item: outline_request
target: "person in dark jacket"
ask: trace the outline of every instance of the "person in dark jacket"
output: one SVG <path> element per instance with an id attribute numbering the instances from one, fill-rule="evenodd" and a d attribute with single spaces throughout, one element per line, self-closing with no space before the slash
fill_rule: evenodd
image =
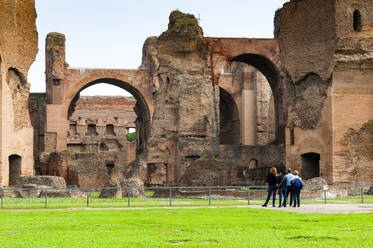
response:
<path id="1" fill-rule="evenodd" d="M 272 198 L 273 207 L 275 207 L 276 195 L 277 176 L 277 169 L 274 167 L 273 166 L 270 170 L 270 172 L 267 176 L 266 181 L 266 185 L 268 192 L 265 204 L 261 206 L 263 207 L 267 207 L 267 205 L 270 199 L 272 193 L 273 195 L 273 200 Z"/>
<path id="2" fill-rule="evenodd" d="M 292 204 L 293 199 L 292 190 L 291 180 L 293 179 L 294 175 L 293 176 L 292 171 L 289 167 L 288 169 L 286 177 L 285 175 L 286 179 L 286 193 L 285 204 L 282 206 L 286 207 L 287 201 L 289 198 L 289 193 L 290 195 L 289 206 L 293 205 Z"/>
<path id="3" fill-rule="evenodd" d="M 278 178 L 278 182 L 279 200 L 279 206 L 277 207 L 282 207 L 280 206 L 286 207 L 286 190 L 287 192 L 286 183 L 286 178 L 285 174 L 283 170 L 280 170 Z M 283 203 L 282 201 L 283 198 Z"/>

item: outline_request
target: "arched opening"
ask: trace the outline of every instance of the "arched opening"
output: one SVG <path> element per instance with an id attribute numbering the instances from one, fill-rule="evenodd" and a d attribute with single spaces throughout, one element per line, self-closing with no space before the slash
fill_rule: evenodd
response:
<path id="1" fill-rule="evenodd" d="M 257 168 L 257 163 L 258 163 L 256 159 L 251 159 L 249 163 L 249 170 L 252 170 Z"/>
<path id="2" fill-rule="evenodd" d="M 319 164 L 320 158 L 320 154 L 316 153 L 306 153 L 302 155 L 301 154 L 302 164 L 302 171 L 301 175 L 303 179 L 308 179 L 321 176 L 320 175 L 320 169 Z"/>
<path id="3" fill-rule="evenodd" d="M 94 124 L 88 124 L 86 133 L 85 134 L 86 136 L 90 136 L 93 137 L 98 135 L 97 131 L 96 130 L 96 125 Z"/>
<path id="4" fill-rule="evenodd" d="M 222 88 L 220 88 L 220 103 L 219 107 L 220 113 L 220 144 L 235 145 L 240 143 L 240 123 L 238 109 L 236 104 L 234 100 L 230 94 Z"/>
<path id="5" fill-rule="evenodd" d="M 114 129 L 114 125 L 113 124 L 110 124 L 106 125 L 106 135 L 112 136 L 116 136 Z"/>
<path id="6" fill-rule="evenodd" d="M 89 83 L 80 89 L 72 99 L 68 109 L 67 122 L 69 129 L 67 129 L 67 149 L 74 158 L 68 165 L 68 170 L 71 175 L 77 175 L 87 181 L 86 185 L 93 186 L 103 186 L 108 179 L 114 175 L 120 178 L 126 176 L 127 170 L 127 166 L 146 148 L 146 142 L 149 132 L 149 123 L 150 115 L 148 107 L 143 97 L 138 90 L 129 84 L 119 80 L 113 79 L 100 79 Z M 128 141 L 127 138 L 130 129 L 136 129 L 135 142 Z M 69 179 L 67 183 L 77 184 L 73 179 Z"/>
<path id="7" fill-rule="evenodd" d="M 221 85 L 227 85 L 234 94 L 240 104 L 239 109 L 239 115 L 241 129 L 240 133 L 241 137 L 241 144 L 246 145 L 266 145 L 272 143 L 283 143 L 284 127 L 280 128 L 280 123 L 278 111 L 281 110 L 281 100 L 279 100 L 278 93 L 280 86 L 280 78 L 279 73 L 272 63 L 266 59 L 258 55 L 246 54 L 234 58 L 229 62 L 223 70 L 220 81 Z"/>
<path id="8" fill-rule="evenodd" d="M 105 140 L 114 139 L 118 140 L 120 144 L 127 141 L 126 136 L 129 130 L 136 129 L 136 153 L 137 155 L 146 149 L 146 144 L 150 129 L 150 112 L 145 100 L 141 93 L 135 88 L 129 84 L 120 80 L 109 78 L 103 78 L 86 84 L 73 98 L 69 106 L 68 113 L 68 121 L 71 129 L 68 134 L 76 136 L 71 138 L 71 143 L 77 144 L 77 138 L 83 136 L 90 125 L 92 131 L 95 124 L 97 135 L 95 139 L 97 143 L 92 151 L 97 151 L 109 145 L 104 141 L 100 140 L 100 136 L 105 136 Z M 111 87 L 110 94 L 107 94 L 107 89 Z M 124 145 L 117 148 L 124 149 Z M 68 138 L 68 150 L 69 148 L 69 136 Z"/>
<path id="9" fill-rule="evenodd" d="M 268 107 L 268 111 L 267 117 L 273 118 L 266 123 L 273 123 L 274 131 L 273 139 L 271 142 L 272 136 L 270 133 L 271 128 L 264 132 L 265 135 L 269 134 L 267 139 L 268 143 L 277 143 L 282 144 L 284 143 L 286 120 L 286 110 L 283 106 L 284 94 L 282 90 L 282 83 L 280 73 L 272 62 L 265 57 L 255 54 L 242 54 L 231 59 L 231 62 L 242 62 L 255 68 L 257 72 L 242 74 L 245 76 L 252 76 L 261 82 L 251 85 L 249 84 L 243 86 L 246 87 L 248 102 L 245 107 L 248 107 L 249 103 L 252 102 L 251 98 L 253 98 L 251 90 L 258 91 L 258 86 L 266 87 L 268 84 L 271 90 L 270 92 L 273 99 L 269 99 L 268 104 L 266 103 Z M 264 131 L 262 127 L 258 126 L 259 133 Z M 256 142 L 263 145 L 266 141 Z M 269 102 L 273 102 L 272 110 Z M 254 102 L 254 106 L 258 106 L 258 99 L 256 105 Z M 254 111 L 257 116 L 259 111 Z M 261 94 L 265 95 L 264 90 Z M 253 88 L 256 84 L 257 88 Z M 272 111 L 272 113 L 268 112 Z"/>
<path id="10" fill-rule="evenodd" d="M 363 31 L 362 30 L 362 18 L 361 14 L 359 10 L 355 10 L 353 14 L 353 27 L 354 31 L 359 32 Z"/>
<path id="11" fill-rule="evenodd" d="M 106 163 L 107 172 L 109 176 L 111 176 L 113 172 L 115 165 L 114 163 Z"/>
<path id="12" fill-rule="evenodd" d="M 11 186 L 15 186 L 18 178 L 21 174 L 21 170 L 22 160 L 21 156 L 17 155 L 12 155 L 10 156 L 9 157 L 9 185 Z"/>

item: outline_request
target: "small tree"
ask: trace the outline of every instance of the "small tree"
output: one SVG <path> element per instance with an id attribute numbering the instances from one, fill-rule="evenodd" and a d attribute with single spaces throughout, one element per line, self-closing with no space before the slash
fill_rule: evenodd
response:
<path id="1" fill-rule="evenodd" d="M 131 142 L 135 140 L 136 136 L 136 132 L 131 132 L 133 133 L 128 133 L 126 136 L 127 141 Z"/>

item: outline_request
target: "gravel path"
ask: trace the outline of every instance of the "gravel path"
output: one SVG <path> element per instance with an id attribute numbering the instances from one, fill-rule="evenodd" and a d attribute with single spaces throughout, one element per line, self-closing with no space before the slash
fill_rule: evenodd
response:
<path id="1" fill-rule="evenodd" d="M 366 213 L 373 212 L 373 204 L 305 204 L 298 208 L 289 207 L 285 208 L 271 207 L 270 206 L 265 208 L 259 205 L 241 206 L 214 206 L 208 207 L 204 206 L 178 207 L 142 207 L 120 208 L 79 208 L 57 209 L 18 209 L 0 210 L 0 212 L 28 212 L 51 211 L 76 211 L 87 210 L 91 211 L 98 210 L 127 210 L 150 209 L 185 209 L 208 208 L 250 208 L 270 210 L 279 211 L 284 211 L 300 213 L 321 214 L 336 214 L 343 213 L 341 214 L 358 213 Z"/>
<path id="2" fill-rule="evenodd" d="M 252 208 L 258 208 L 274 210 L 280 211 L 284 211 L 302 213 L 313 213 L 318 214 L 322 213 L 327 214 L 334 214 L 341 213 L 345 214 L 352 213 L 364 213 L 373 212 L 373 204 L 305 204 L 298 208 L 298 207 L 294 208 L 292 207 L 282 208 L 274 207 L 276 208 L 271 207 L 267 207 L 265 208 L 257 205 L 249 206 Z"/>

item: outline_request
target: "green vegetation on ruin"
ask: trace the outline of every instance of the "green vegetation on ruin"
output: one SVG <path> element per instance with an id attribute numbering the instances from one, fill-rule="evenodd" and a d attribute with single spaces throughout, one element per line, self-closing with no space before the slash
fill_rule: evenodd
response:
<path id="1" fill-rule="evenodd" d="M 86 151 L 81 151 L 83 152 L 79 152 L 76 154 L 96 154 L 94 152 Z"/>
<path id="2" fill-rule="evenodd" d="M 193 14 L 185 13 L 182 12 L 178 9 L 176 9 L 172 11 L 171 14 L 175 20 L 182 18 L 196 19 L 194 15 Z"/>
<path id="3" fill-rule="evenodd" d="M 77 159 L 73 159 L 71 160 L 70 161 L 70 162 L 75 163 L 80 163 L 89 162 L 93 162 L 90 160 Z"/>
<path id="4" fill-rule="evenodd" d="M 213 157 L 216 162 L 224 162 L 224 159 L 222 159 L 218 157 L 220 155 L 216 154 L 213 156 Z"/>
<path id="5" fill-rule="evenodd" d="M 198 25 L 192 22 L 188 22 L 190 23 L 183 23 L 177 26 L 178 28 L 180 28 L 178 27 L 183 28 L 191 26 L 196 26 Z"/>
<path id="6" fill-rule="evenodd" d="M 240 208 L 220 208 L 214 209 L 202 208 L 200 209 L 163 209 L 84 211 L 11 212 L 0 212 L 1 223 L 0 228 L 0 243 L 2 248 L 20 247 L 24 248 L 33 247 L 62 247 L 66 248 L 73 247 L 213 247 L 356 247 L 373 247 L 373 213 L 361 214 L 301 214 L 268 210 Z"/>
<path id="7" fill-rule="evenodd" d="M 133 133 L 128 133 L 126 136 L 126 140 L 130 142 L 133 142 L 136 138 L 136 132 L 131 132 Z"/>
<path id="8" fill-rule="evenodd" d="M 216 161 L 217 162 L 225 162 L 225 160 L 220 158 L 219 159 L 219 154 L 213 154 L 215 155 L 208 153 L 207 153 L 203 155 L 199 158 L 195 160 L 198 161 L 204 161 L 210 158 Z"/>
<path id="9" fill-rule="evenodd" d="M 211 154 L 207 153 L 201 156 L 201 157 L 196 160 L 197 161 L 204 161 L 210 157 L 210 155 Z"/>

